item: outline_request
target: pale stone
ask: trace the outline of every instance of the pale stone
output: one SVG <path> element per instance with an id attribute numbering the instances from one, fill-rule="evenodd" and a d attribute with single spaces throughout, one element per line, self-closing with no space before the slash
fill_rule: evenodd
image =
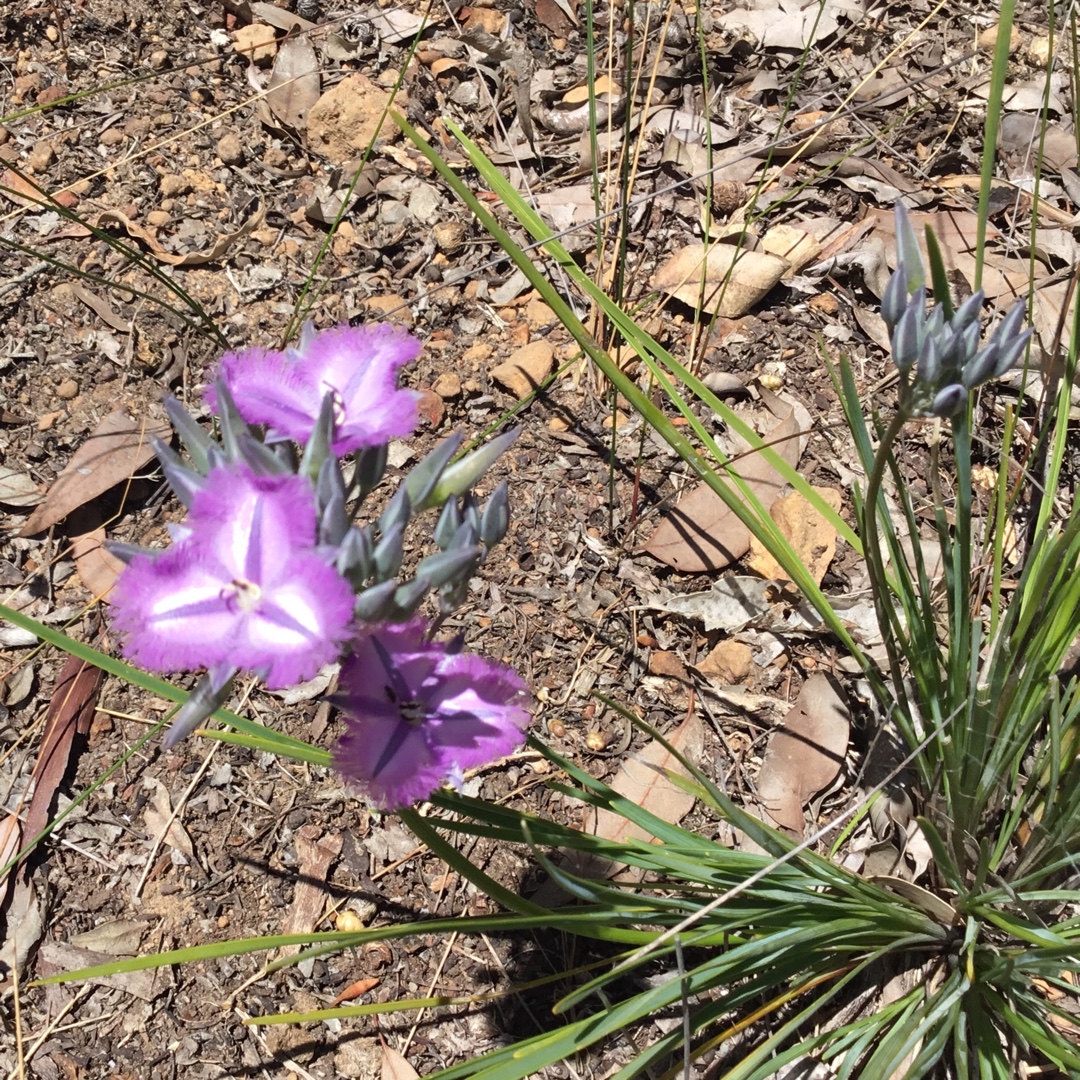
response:
<path id="1" fill-rule="evenodd" d="M 698 666 L 698 670 L 705 676 L 721 685 L 733 685 L 746 681 L 752 673 L 754 666 L 752 650 L 743 643 L 726 638 L 716 645 Z"/>
<path id="2" fill-rule="evenodd" d="M 358 73 L 349 76 L 322 95 L 309 111 L 307 121 L 308 142 L 313 149 L 324 154 L 333 162 L 343 165 L 351 161 L 364 152 L 373 139 L 385 109 L 390 100 L 390 94 L 364 75 Z M 383 129 L 383 136 L 389 138 L 397 129 L 389 120 Z M 400 94 L 395 104 L 403 111 L 405 103 Z"/>
<path id="3" fill-rule="evenodd" d="M 554 350 L 551 344 L 546 341 L 537 341 L 520 348 L 514 352 L 508 360 L 492 369 L 491 374 L 495 381 L 517 397 L 522 398 L 536 390 L 550 374 L 554 365 Z"/>
<path id="4" fill-rule="evenodd" d="M 454 372 L 444 372 L 437 377 L 432 387 L 435 393 L 444 400 L 459 397 L 462 391 L 461 378 Z"/>

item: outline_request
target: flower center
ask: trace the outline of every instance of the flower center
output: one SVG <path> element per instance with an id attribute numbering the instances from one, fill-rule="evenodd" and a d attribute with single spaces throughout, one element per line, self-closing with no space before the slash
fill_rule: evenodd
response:
<path id="1" fill-rule="evenodd" d="M 247 613 L 256 610 L 262 598 L 262 590 L 260 584 L 241 578 L 234 578 L 229 584 L 222 589 L 222 598 L 229 607 Z"/>
<path id="2" fill-rule="evenodd" d="M 391 703 L 397 707 L 402 718 L 408 726 L 419 727 L 427 718 L 427 714 L 423 703 L 411 698 L 399 699 L 393 688 L 387 685 L 384 688 Z"/>
<path id="3" fill-rule="evenodd" d="M 326 383 L 322 383 L 323 394 L 330 393 L 332 397 L 332 410 L 335 427 L 340 427 L 345 423 L 346 417 L 346 411 L 344 401 L 340 392 L 337 388 Z"/>

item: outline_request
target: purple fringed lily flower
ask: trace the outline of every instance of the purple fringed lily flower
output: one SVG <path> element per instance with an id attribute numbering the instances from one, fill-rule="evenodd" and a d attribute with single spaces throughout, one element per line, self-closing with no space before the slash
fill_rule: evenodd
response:
<path id="1" fill-rule="evenodd" d="M 293 475 L 259 476 L 242 463 L 214 468 L 194 499 L 177 544 L 155 556 L 137 555 L 123 572 L 113 592 L 113 623 L 125 635 L 124 654 L 148 669 L 163 673 L 220 667 L 251 670 L 261 675 L 270 689 L 290 686 L 312 677 L 322 665 L 336 659 L 351 630 L 354 596 L 347 582 L 313 549 L 316 537 L 315 497 L 308 481 Z"/>
<path id="2" fill-rule="evenodd" d="M 462 772 L 505 756 L 521 745 L 530 716 L 525 707 L 525 685 L 514 671 L 475 655 L 451 651 L 447 645 L 426 640 L 424 621 L 415 619 L 403 624 L 384 624 L 358 639 L 342 667 L 337 703 L 347 716 L 347 728 L 334 753 L 335 766 L 348 777 L 358 782 L 367 796 L 383 810 L 397 810 L 429 795 L 445 780 L 459 778 Z"/>
<path id="3" fill-rule="evenodd" d="M 318 333 L 307 323 L 297 347 L 275 352 L 256 348 L 224 354 L 216 376 L 227 384 L 242 417 L 249 423 L 267 425 L 272 437 L 306 443 L 312 432 L 327 391 L 333 394 L 335 427 L 331 450 L 337 456 L 411 434 L 417 423 L 419 394 L 397 387 L 397 370 L 420 355 L 421 343 L 399 328 L 384 324 L 355 327 L 343 325 Z M 206 394 L 207 403 L 217 412 L 217 393 L 211 385 Z"/>

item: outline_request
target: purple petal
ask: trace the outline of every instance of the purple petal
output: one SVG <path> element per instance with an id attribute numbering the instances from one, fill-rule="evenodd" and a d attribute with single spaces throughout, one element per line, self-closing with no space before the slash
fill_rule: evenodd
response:
<path id="1" fill-rule="evenodd" d="M 309 482 L 293 475 L 258 476 L 242 463 L 211 470 L 206 488 L 197 495 L 186 523 L 186 539 L 155 558 L 138 557 L 122 574 L 115 593 L 114 622 L 125 636 L 125 654 L 153 671 L 171 672 L 225 664 L 261 673 L 271 690 L 310 679 L 324 664 L 336 659 L 351 630 L 354 596 L 347 582 L 312 547 L 316 530 L 314 499 Z"/>
<path id="2" fill-rule="evenodd" d="M 238 352 L 225 354 L 219 363 L 214 382 L 219 378 L 227 384 L 241 415 L 248 423 L 265 425 L 278 437 L 303 443 L 310 434 L 320 403 L 316 386 L 307 379 L 299 365 L 289 363 L 285 354 L 254 348 Z M 205 393 L 205 401 L 217 413 L 219 406 L 213 381 Z"/>
<path id="3" fill-rule="evenodd" d="M 446 769 L 429 747 L 421 729 L 404 720 L 395 706 L 385 701 L 379 709 L 373 705 L 361 715 L 348 716 L 347 730 L 340 740 L 334 754 L 335 767 L 346 776 L 358 783 L 366 796 L 382 809 L 395 810 L 425 798 L 438 786 L 446 773 Z"/>
<path id="4" fill-rule="evenodd" d="M 257 581 L 288 562 L 297 550 L 311 547 L 316 541 L 317 526 L 314 491 L 307 479 L 293 475 L 259 476 L 243 463 L 211 470 L 205 488 L 196 496 L 186 523 L 190 531 L 202 544 L 211 548 L 215 556 L 233 577 L 245 577 Z"/>
<path id="5" fill-rule="evenodd" d="M 474 655 L 451 653 L 444 644 L 425 641 L 423 620 L 415 619 L 405 624 L 387 624 L 359 638 L 341 670 L 341 705 L 348 718 L 348 728 L 335 757 L 341 771 L 360 782 L 369 797 L 385 809 L 395 809 L 426 796 L 445 778 L 501 758 L 521 746 L 529 719 L 524 684 L 514 671 Z"/>
<path id="6" fill-rule="evenodd" d="M 329 390 L 334 392 L 340 408 L 332 449 L 338 456 L 356 449 L 380 444 L 410 434 L 416 426 L 419 394 L 397 388 L 397 369 L 416 359 L 421 349 L 421 343 L 399 328 L 385 323 L 359 327 L 339 326 L 313 337 L 300 362 L 318 388 L 320 399 Z"/>
<path id="7" fill-rule="evenodd" d="M 422 344 L 401 329 L 385 324 L 353 328 L 345 325 L 316 333 L 306 327 L 298 347 L 279 353 L 256 349 L 225 355 L 221 361 L 216 375 L 227 383 L 245 421 L 268 425 L 275 436 L 305 443 L 312 433 L 325 392 L 333 391 L 336 409 L 335 437 L 331 448 L 337 456 L 411 434 L 417 424 L 419 393 L 397 388 L 398 368 L 418 357 Z M 216 394 L 210 389 L 206 399 L 213 409 L 217 407 Z"/>

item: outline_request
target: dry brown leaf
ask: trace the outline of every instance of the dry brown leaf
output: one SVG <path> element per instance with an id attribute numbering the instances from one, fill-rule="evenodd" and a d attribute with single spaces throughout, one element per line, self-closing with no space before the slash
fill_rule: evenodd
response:
<path id="1" fill-rule="evenodd" d="M 101 670 L 74 656 L 68 656 L 52 694 L 45 721 L 45 733 L 33 770 L 34 790 L 23 822 L 24 834 L 29 841 L 35 839 L 48 822 L 51 805 L 61 781 L 70 766 L 75 733 L 85 735 L 89 732 L 103 675 Z"/>
<path id="2" fill-rule="evenodd" d="M 339 832 L 322 835 L 322 830 L 317 825 L 304 825 L 297 830 L 295 836 L 298 862 L 297 879 L 292 905 L 285 921 L 282 932 L 286 934 L 309 933 L 322 918 L 326 903 L 326 880 L 330 866 L 342 852 L 343 838 Z M 285 946 L 278 950 L 278 956 L 289 956 L 299 952 L 300 946 Z"/>
<path id="3" fill-rule="evenodd" d="M 318 58 L 308 36 L 292 34 L 280 42 L 268 85 L 265 101 L 274 116 L 287 128 L 300 133 L 305 129 L 309 110 L 319 100 L 321 89 Z"/>
<path id="4" fill-rule="evenodd" d="M 123 410 L 117 410 L 105 417 L 73 455 L 50 489 L 43 502 L 36 508 L 19 535 L 30 536 L 45 530 L 66 517 L 74 510 L 131 477 L 155 456 L 150 441 L 151 437 L 167 440 L 172 429 L 167 421 L 153 418 L 134 419 Z"/>
<path id="5" fill-rule="evenodd" d="M 0 502 L 14 507 L 29 507 L 39 504 L 44 496 L 33 479 L 29 474 L 6 465 L 0 465 Z"/>
<path id="6" fill-rule="evenodd" d="M 194 851 L 191 839 L 181 823 L 174 815 L 168 791 L 160 781 L 152 777 L 144 777 L 143 786 L 151 791 L 150 802 L 144 813 L 145 824 L 148 832 L 155 843 L 160 839 L 190 859 L 194 857 Z"/>
<path id="7" fill-rule="evenodd" d="M 381 1080 L 418 1080 L 419 1074 L 409 1063 L 405 1057 L 397 1050 L 383 1042 L 381 1048 Z"/>
<path id="8" fill-rule="evenodd" d="M 171 967 L 149 970 L 135 971 L 85 978 L 87 985 L 104 986 L 138 998 L 143 1001 L 152 1001 L 170 988 L 175 982 Z M 49 940 L 43 943 L 38 956 L 39 974 L 43 977 L 68 971 L 115 962 L 117 956 L 97 951 L 78 948 L 67 942 Z"/>
<path id="9" fill-rule="evenodd" d="M 782 726 L 771 733 L 757 781 L 757 793 L 768 815 L 779 825 L 801 838 L 804 830 L 803 807 L 810 798 L 833 782 L 842 766 L 849 739 L 849 714 L 843 697 L 830 678 L 823 674 L 815 674 L 807 680 L 795 704 L 785 717 Z"/>
<path id="10" fill-rule="evenodd" d="M 919 243 L 924 262 L 928 266 L 928 258 L 925 238 L 927 224 L 932 230 L 948 262 L 949 255 L 957 255 L 962 252 L 974 253 L 977 245 L 978 229 L 978 215 L 973 211 L 956 209 L 928 213 L 909 211 L 908 216 Z M 897 257 L 895 231 L 895 214 L 893 210 L 868 208 L 865 220 L 874 222 L 875 232 L 885 242 L 889 265 L 895 268 Z M 1001 233 L 991 224 L 987 224 L 986 241 L 997 238 Z"/>
<path id="11" fill-rule="evenodd" d="M 627 757 L 610 786 L 621 795 L 664 821 L 676 824 L 693 808 L 694 797 L 675 786 L 664 770 L 683 776 L 689 776 L 676 757 L 657 741 L 652 741 L 640 752 Z M 651 834 L 620 815 L 604 808 L 587 808 L 582 830 L 603 838 L 617 841 L 632 839 L 655 842 Z M 697 714 L 688 717 L 667 740 L 680 754 L 694 765 L 699 761 L 703 746 L 703 728 Z M 576 867 L 575 872 L 587 877 L 607 877 L 621 865 L 605 859 L 590 859 L 585 866 Z M 637 871 L 629 871 L 632 875 L 639 876 Z"/>
<path id="12" fill-rule="evenodd" d="M 650 287 L 670 294 L 697 310 L 700 296 L 702 310 L 730 318 L 744 315 L 776 285 L 791 268 L 788 261 L 772 254 L 740 250 L 730 244 L 712 244 L 706 257 L 706 245 L 698 243 L 685 247 L 666 260 L 653 275 Z M 703 266 L 705 276 L 704 291 L 701 285 Z"/>
<path id="13" fill-rule="evenodd" d="M 352 1001 L 379 985 L 381 979 L 374 977 L 367 977 L 355 981 L 343 990 L 331 1003 L 331 1007 L 335 1007 L 343 1002 Z"/>
<path id="14" fill-rule="evenodd" d="M 109 594 L 124 567 L 124 563 L 105 548 L 106 535 L 103 527 L 99 526 L 72 538 L 71 552 L 75 562 L 76 571 L 83 585 L 97 598 L 107 602 Z"/>
<path id="15" fill-rule="evenodd" d="M 167 264 L 178 266 L 198 266 L 218 261 L 232 248 L 235 243 L 261 225 L 265 217 L 265 204 L 261 204 L 236 231 L 220 236 L 210 248 L 200 252 L 190 252 L 179 254 L 167 251 L 159 242 L 154 232 L 137 224 L 120 211 L 108 210 L 101 212 L 92 223 L 99 229 L 118 225 L 130 236 L 144 244 L 154 259 Z M 92 235 L 82 226 L 75 226 L 74 229 L 84 229 L 82 235 Z M 73 231 L 65 235 L 76 235 Z"/>
<path id="16" fill-rule="evenodd" d="M 569 105 L 577 105 L 588 101 L 590 97 L 605 94 L 617 97 L 622 95 L 622 87 L 602 73 L 595 81 L 592 95 L 587 83 L 580 84 L 567 91 L 563 96 L 562 101 Z"/>
<path id="17" fill-rule="evenodd" d="M 713 490 L 702 483 L 681 499 L 668 513 L 642 549 L 665 564 L 684 572 L 701 572 L 721 569 L 743 556 L 750 549 L 750 532 Z M 760 453 L 750 452 L 738 458 L 733 467 L 765 506 L 769 506 L 776 500 L 785 482 Z M 799 458 L 798 422 L 791 411 L 766 437 L 783 459 L 794 467 Z"/>
<path id="18" fill-rule="evenodd" d="M 770 508 L 770 515 L 818 586 L 835 555 L 836 545 L 836 530 L 828 520 L 798 492 L 793 492 L 776 500 Z M 746 565 L 768 580 L 786 580 L 788 576 L 757 537 L 751 536 L 749 557 Z M 814 486 L 814 490 L 835 510 L 840 511 L 841 493 L 838 489 Z"/>
<path id="19" fill-rule="evenodd" d="M 0 193 L 19 206 L 30 209 L 39 209 L 48 204 L 48 197 L 42 190 L 20 174 L 10 169 L 5 169 L 0 175 Z"/>
<path id="20" fill-rule="evenodd" d="M 783 259 L 790 264 L 788 274 L 797 272 L 820 256 L 821 243 L 804 229 L 784 224 L 778 224 L 771 227 L 762 238 L 762 247 L 764 251 Z"/>

